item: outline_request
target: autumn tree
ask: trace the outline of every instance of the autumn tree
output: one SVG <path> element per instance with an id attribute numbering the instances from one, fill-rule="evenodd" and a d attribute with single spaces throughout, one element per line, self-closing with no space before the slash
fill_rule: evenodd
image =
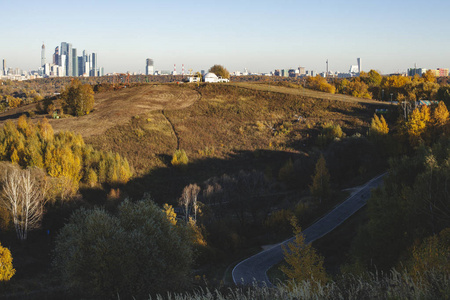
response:
<path id="1" fill-rule="evenodd" d="M 8 281 L 10 280 L 12 276 L 14 276 L 16 270 L 13 268 L 12 261 L 13 259 L 10 251 L 7 247 L 3 247 L 0 242 L 0 282 L 4 281 Z"/>
<path id="2" fill-rule="evenodd" d="M 422 74 L 422 77 L 425 82 L 429 82 L 434 83 L 436 82 L 436 78 L 432 70 L 427 70 L 426 72 Z"/>
<path id="3" fill-rule="evenodd" d="M 366 83 L 370 86 L 380 86 L 380 85 L 382 81 L 382 77 L 378 72 L 374 70 L 371 70 L 368 72 L 367 81 Z"/>
<path id="4" fill-rule="evenodd" d="M 18 238 L 23 241 L 27 239 L 27 235 L 29 230 L 34 228 L 38 228 L 43 215 L 44 200 L 41 192 L 41 188 L 32 175 L 30 170 L 21 170 L 16 167 L 13 167 L 6 171 L 2 181 L 3 187 L 1 201 L 1 205 L 7 209 L 11 213 L 16 233 Z"/>
<path id="5" fill-rule="evenodd" d="M 209 72 L 213 73 L 223 78 L 230 78 L 230 76 L 229 72 L 224 66 L 215 64 L 217 65 L 212 66 L 209 70 Z"/>
<path id="6" fill-rule="evenodd" d="M 439 272 L 447 276 L 450 275 L 450 228 L 446 228 L 437 235 L 434 235 L 425 239 L 419 244 L 413 247 L 411 253 L 411 257 L 409 261 L 409 273 L 417 280 L 426 279 L 426 273 L 432 271 Z"/>
<path id="7" fill-rule="evenodd" d="M 389 132 L 389 128 L 383 116 L 382 116 L 379 118 L 375 113 L 374 116 L 372 119 L 369 133 L 370 133 L 371 136 L 378 136 L 387 135 Z"/>
<path id="8" fill-rule="evenodd" d="M 304 281 L 310 281 L 315 288 L 316 285 L 326 283 L 328 279 L 323 265 L 324 263 L 324 258 L 317 253 L 310 243 L 306 244 L 304 235 L 303 235 L 295 217 L 290 220 L 294 231 L 294 240 L 288 244 L 288 247 L 282 246 L 284 252 L 286 265 L 281 266 L 281 271 L 291 280 L 290 285 Z"/>
<path id="9" fill-rule="evenodd" d="M 424 141 L 424 135 L 426 131 L 428 123 L 430 122 L 430 108 L 424 104 L 420 109 L 418 108 L 414 109 L 410 116 L 408 121 L 406 123 L 406 127 L 409 138 L 411 145 L 416 146 L 420 144 L 420 143 Z"/>
<path id="10" fill-rule="evenodd" d="M 323 77 L 319 75 L 318 75 L 314 77 L 308 77 L 306 83 L 308 88 L 328 93 L 334 94 L 336 91 L 336 87 L 333 85 L 327 82 L 327 80 Z"/>
<path id="11" fill-rule="evenodd" d="M 71 83 L 70 85 L 66 87 L 64 91 L 61 93 L 61 97 L 65 103 L 64 107 L 66 111 L 74 115 L 78 116 L 82 116 L 90 113 L 94 106 L 94 93 L 91 85 L 87 84 L 82 84 L 79 80 L 75 79 Z"/>
<path id="12" fill-rule="evenodd" d="M 176 225 L 177 223 L 177 218 L 176 220 L 177 215 L 174 210 L 172 206 L 173 205 L 168 205 L 167 203 L 163 205 L 163 210 L 166 215 L 167 219 L 169 220 L 171 224 Z"/>
<path id="13" fill-rule="evenodd" d="M 447 124 L 449 119 L 449 112 L 444 102 L 440 101 L 437 106 L 434 110 L 432 116 L 432 120 L 433 126 L 438 127 L 436 128 L 441 128 Z"/>
<path id="14" fill-rule="evenodd" d="M 324 157 L 322 153 L 316 164 L 315 168 L 315 172 L 312 178 L 313 182 L 310 188 L 311 194 L 321 202 L 329 197 L 331 193 L 330 184 L 330 177 L 329 172 L 326 166 L 326 162 Z"/>

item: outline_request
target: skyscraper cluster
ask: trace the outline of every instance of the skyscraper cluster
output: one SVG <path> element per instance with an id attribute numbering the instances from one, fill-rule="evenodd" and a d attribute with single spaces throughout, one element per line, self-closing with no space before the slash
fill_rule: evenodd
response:
<path id="1" fill-rule="evenodd" d="M 98 57 L 97 53 L 88 54 L 84 49 L 81 56 L 77 56 L 77 49 L 72 47 L 72 43 L 62 42 L 61 45 L 56 47 L 52 59 L 53 57 L 52 63 L 46 63 L 45 50 L 45 44 L 42 45 L 41 58 L 41 70 L 43 76 L 51 77 L 74 76 L 72 77 L 85 76 L 103 76 L 103 68 L 98 67 Z"/>

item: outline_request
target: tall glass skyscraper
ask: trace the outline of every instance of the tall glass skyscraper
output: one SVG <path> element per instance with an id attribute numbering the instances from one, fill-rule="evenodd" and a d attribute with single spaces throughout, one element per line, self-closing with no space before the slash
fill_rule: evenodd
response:
<path id="1" fill-rule="evenodd" d="M 153 60 L 149 58 L 147 58 L 146 61 L 146 75 L 153 75 L 154 71 L 153 62 Z"/>
<path id="2" fill-rule="evenodd" d="M 77 50 L 78 49 L 74 48 L 72 50 L 72 65 L 73 69 L 72 76 L 77 77 L 79 76 L 78 71 L 78 63 Z"/>
<path id="3" fill-rule="evenodd" d="M 64 65 L 65 67 L 66 72 L 66 76 L 72 76 L 73 72 L 73 68 L 72 53 L 72 44 L 70 43 L 62 42 L 61 45 L 61 55 L 65 55 L 66 58 L 65 61 L 61 61 L 61 65 Z"/>
<path id="4" fill-rule="evenodd" d="M 45 51 L 45 47 L 44 43 L 43 43 L 41 51 L 41 67 L 45 65 L 46 63 Z"/>
<path id="5" fill-rule="evenodd" d="M 91 63 L 92 72 L 91 76 L 97 76 L 97 72 L 98 66 L 97 67 L 98 62 L 98 58 L 97 53 L 92 53 L 92 65 Z"/>

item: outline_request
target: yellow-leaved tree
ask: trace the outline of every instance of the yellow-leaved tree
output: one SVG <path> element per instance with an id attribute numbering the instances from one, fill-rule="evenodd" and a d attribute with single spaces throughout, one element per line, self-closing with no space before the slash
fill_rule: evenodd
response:
<path id="1" fill-rule="evenodd" d="M 177 220 L 176 218 L 177 214 L 175 213 L 173 208 L 172 205 L 170 205 L 166 203 L 163 207 L 163 211 L 165 212 L 167 218 L 173 226 L 177 224 Z"/>
<path id="2" fill-rule="evenodd" d="M 293 242 L 289 243 L 287 247 L 283 246 L 284 256 L 285 254 L 285 260 L 287 264 L 280 267 L 281 271 L 290 279 L 290 285 L 304 281 L 311 281 L 312 285 L 316 287 L 318 283 L 327 283 L 328 277 L 324 268 L 324 258 L 318 254 L 311 244 L 306 244 L 304 235 L 303 235 L 295 217 L 292 217 L 291 222 L 294 232 L 295 237 Z"/>
<path id="3" fill-rule="evenodd" d="M 373 118 L 372 118 L 370 130 L 369 132 L 371 136 L 374 135 L 378 136 L 381 135 L 385 135 L 389 133 L 389 128 L 383 116 L 382 116 L 379 118 L 375 113 Z"/>
<path id="4" fill-rule="evenodd" d="M 13 268 L 12 261 L 13 259 L 10 251 L 8 248 L 4 247 L 0 244 L 0 282 L 3 281 L 9 281 L 11 278 L 15 273 L 15 269 Z"/>
<path id="5" fill-rule="evenodd" d="M 406 123 L 406 127 L 411 145 L 416 146 L 420 144 L 420 143 L 424 141 L 424 135 L 426 131 L 428 123 L 430 122 L 430 108 L 424 104 L 421 109 L 417 108 L 413 110 L 413 111 L 409 117 L 409 119 Z"/>

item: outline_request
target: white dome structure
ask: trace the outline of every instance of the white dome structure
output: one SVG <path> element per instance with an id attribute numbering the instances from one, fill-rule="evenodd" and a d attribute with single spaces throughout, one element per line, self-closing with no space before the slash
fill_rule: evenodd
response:
<path id="1" fill-rule="evenodd" d="M 204 82 L 218 82 L 219 80 L 218 76 L 216 74 L 209 72 L 204 75 Z"/>

